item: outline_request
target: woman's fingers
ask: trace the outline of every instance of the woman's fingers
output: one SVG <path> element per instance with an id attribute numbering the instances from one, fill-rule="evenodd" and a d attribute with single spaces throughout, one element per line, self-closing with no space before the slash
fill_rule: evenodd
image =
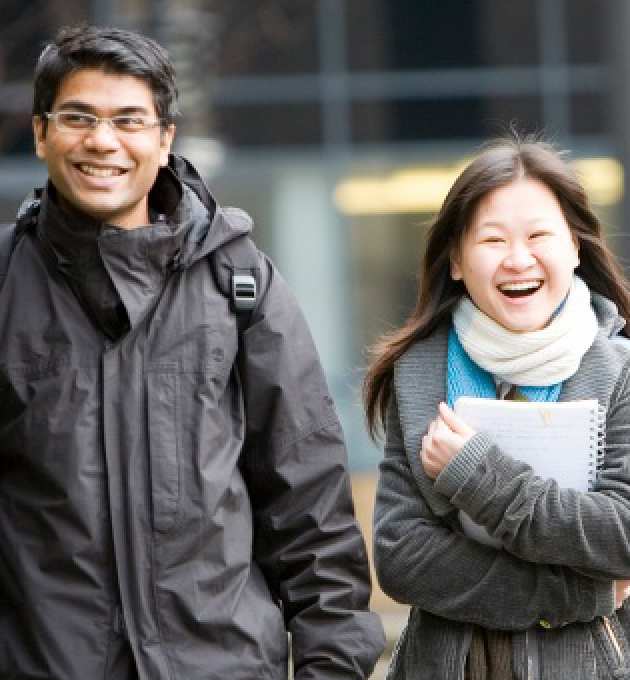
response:
<path id="1" fill-rule="evenodd" d="M 427 434 L 422 438 L 422 448 L 420 452 L 420 457 L 421 463 L 425 472 L 431 479 L 435 479 L 457 452 L 460 448 L 458 440 L 462 438 L 455 434 L 440 417 L 430 423 Z"/>
<path id="2" fill-rule="evenodd" d="M 440 402 L 438 409 L 439 415 L 443 422 L 454 432 L 462 436 L 466 439 L 470 438 L 475 432 L 460 418 L 453 411 L 446 403 Z"/>

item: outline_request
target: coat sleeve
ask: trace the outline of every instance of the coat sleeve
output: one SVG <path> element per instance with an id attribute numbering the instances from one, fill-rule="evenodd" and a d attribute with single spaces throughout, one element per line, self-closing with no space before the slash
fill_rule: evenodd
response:
<path id="1" fill-rule="evenodd" d="M 292 642 L 295 680 L 334 678 L 360 679 L 368 677 L 385 644 L 380 619 L 367 608 L 371 589 L 366 548 L 355 518 L 342 432 L 307 325 L 293 297 L 275 269 L 264 259 L 269 276 L 268 287 L 252 325 L 244 334 L 241 369 L 247 423 L 244 471 L 250 493 L 255 528 L 254 559 L 262 569 L 273 593 L 280 600 Z"/>
<path id="2" fill-rule="evenodd" d="M 570 622 L 589 621 L 597 616 L 613 613 L 612 582 L 594 580 L 565 567 L 527 562 L 505 551 L 480 544 L 448 526 L 446 519 L 437 517 L 424 500 L 414 479 L 404 450 L 396 406 L 393 398 L 388 411 L 385 457 L 381 465 L 375 509 L 374 544 L 375 567 L 383 590 L 398 601 L 416 606 L 435 615 L 455 621 L 473 623 L 490 628 L 516 631 L 526 629 L 545 619 L 555 626 Z"/>
<path id="3" fill-rule="evenodd" d="M 477 522 L 481 524 L 515 556 L 533 562 L 567 566 L 601 579 L 629 579 L 630 575 L 630 394 L 629 368 L 627 364 L 622 371 L 611 396 L 606 425 L 607 441 L 604 461 L 594 492 L 584 492 L 560 488 L 556 481 L 541 479 L 534 474 L 532 468 L 502 452 L 484 433 L 477 433 L 436 479 L 435 488 L 448 497 L 455 506 L 465 511 Z"/>

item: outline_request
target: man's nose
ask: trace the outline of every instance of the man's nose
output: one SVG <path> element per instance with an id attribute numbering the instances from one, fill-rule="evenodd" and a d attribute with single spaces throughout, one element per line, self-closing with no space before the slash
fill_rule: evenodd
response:
<path id="1" fill-rule="evenodd" d="M 511 246 L 510 251 L 505 258 L 503 263 L 505 267 L 510 269 L 521 270 L 529 268 L 536 262 L 535 258 L 526 244 L 515 243 Z"/>
<path id="2" fill-rule="evenodd" d="M 84 143 L 86 147 L 101 151 L 115 150 L 119 148 L 120 144 L 120 140 L 117 133 L 109 122 L 105 120 L 100 120 L 97 125 L 86 134 L 84 138 Z"/>

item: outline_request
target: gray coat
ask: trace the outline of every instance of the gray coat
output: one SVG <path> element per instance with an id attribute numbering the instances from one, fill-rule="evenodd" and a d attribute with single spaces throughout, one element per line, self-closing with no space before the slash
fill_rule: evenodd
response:
<path id="1" fill-rule="evenodd" d="M 38 220 L 17 243 L 0 298 L 0 679 L 79 680 L 284 680 L 287 675 L 287 630 L 291 632 L 296 680 L 367 677 L 384 644 L 378 617 L 367 610 L 370 588 L 366 551 L 354 515 L 342 433 L 306 323 L 286 284 L 264 254 L 259 256 L 265 275 L 260 304 L 244 336 L 239 375 L 233 369 L 238 347 L 237 321 L 213 276 L 209 259 L 217 248 L 251 229 L 251 222 L 243 213 L 214 206 L 197 176 L 186 177 L 199 196 L 164 169 L 151 196 L 171 203 L 153 225 L 132 230 L 116 229 L 61 211 L 46 193 Z"/>
<path id="2" fill-rule="evenodd" d="M 513 632 L 513 667 L 517 678 L 548 680 L 585 680 L 630 677 L 630 606 L 614 613 L 613 580 L 630 578 L 630 351 L 628 344 L 609 338 L 620 330 L 619 320 L 611 303 L 598 296 L 592 296 L 601 331 L 581 362 L 580 370 L 563 385 L 560 400 L 597 398 L 607 411 L 605 459 L 594 494 L 558 488 L 556 482 L 535 477 L 530 468 L 500 451 L 484 433 L 477 433 L 434 482 L 425 475 L 419 460 L 420 441 L 446 392 L 447 328 L 441 328 L 426 340 L 416 342 L 396 364 L 393 395 L 388 413 L 385 457 L 381 465 L 374 520 L 376 570 L 383 589 L 396 600 L 412 605 L 410 620 L 389 673 L 395 680 L 456 680 L 462 677 L 473 625 Z M 503 543 L 504 549 L 496 550 L 464 536 L 457 515 L 461 508 Z M 553 627 L 544 630 L 538 623 L 546 619 Z"/>

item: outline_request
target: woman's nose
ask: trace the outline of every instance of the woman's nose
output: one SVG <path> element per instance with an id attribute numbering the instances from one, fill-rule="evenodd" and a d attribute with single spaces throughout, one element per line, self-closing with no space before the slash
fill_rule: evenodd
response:
<path id="1" fill-rule="evenodd" d="M 513 244 L 509 252 L 503 262 L 503 265 L 507 268 L 515 270 L 521 270 L 529 268 L 535 264 L 536 260 L 528 247 L 524 244 Z"/>

